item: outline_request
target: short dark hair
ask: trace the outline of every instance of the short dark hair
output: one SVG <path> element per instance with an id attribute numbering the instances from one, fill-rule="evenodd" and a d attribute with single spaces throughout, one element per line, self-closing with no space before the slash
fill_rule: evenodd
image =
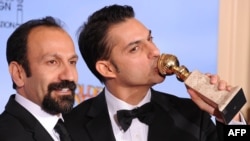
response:
<path id="1" fill-rule="evenodd" d="M 98 72 L 95 67 L 97 61 L 102 59 L 106 60 L 109 59 L 112 48 L 109 44 L 107 40 L 107 36 L 109 28 L 112 26 L 118 23 L 120 23 L 124 21 L 129 18 L 134 18 L 135 14 L 132 7 L 127 5 L 121 6 L 122 5 L 118 5 L 114 5 L 106 6 L 99 10 L 95 12 L 91 15 L 88 17 L 88 21 L 83 24 L 79 29 L 79 33 L 78 42 L 80 52 L 84 60 L 88 67 L 91 71 L 100 81 L 102 84 L 104 81 L 104 77 L 99 73 Z"/>
<path id="2" fill-rule="evenodd" d="M 49 16 L 48 16 L 41 19 L 33 19 L 26 22 L 22 24 L 16 29 L 14 31 L 10 36 L 7 41 L 6 56 L 8 64 L 9 66 L 12 61 L 15 61 L 23 67 L 27 76 L 27 77 L 31 76 L 31 73 L 29 65 L 29 61 L 27 57 L 27 44 L 28 36 L 32 29 L 39 26 L 44 26 L 53 27 L 62 28 L 62 21 L 53 17 Z M 13 81 L 13 88 L 16 89 L 16 85 Z"/>

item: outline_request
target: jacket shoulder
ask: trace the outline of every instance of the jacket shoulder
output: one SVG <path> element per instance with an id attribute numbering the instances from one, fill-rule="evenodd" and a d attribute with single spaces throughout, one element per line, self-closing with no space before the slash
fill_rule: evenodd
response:
<path id="1" fill-rule="evenodd" d="M 0 115 L 0 137 L 1 141 L 14 141 L 21 140 L 30 141 L 34 140 L 31 133 L 27 132 L 27 130 L 21 123 L 21 121 L 13 116 L 9 114 L 5 111 Z"/>

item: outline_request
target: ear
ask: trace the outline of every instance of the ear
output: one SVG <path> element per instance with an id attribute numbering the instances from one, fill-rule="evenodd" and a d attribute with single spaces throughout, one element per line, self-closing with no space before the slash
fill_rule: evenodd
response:
<path id="1" fill-rule="evenodd" d="M 11 76 L 12 79 L 17 86 L 18 87 L 22 87 L 24 85 L 24 81 L 25 73 L 21 65 L 14 61 L 10 63 L 9 66 L 9 72 Z"/>
<path id="2" fill-rule="evenodd" d="M 102 61 L 97 61 L 96 66 L 97 71 L 103 76 L 108 78 L 112 78 L 116 77 L 115 70 L 113 66 L 107 61 L 104 61 L 100 60 Z"/>

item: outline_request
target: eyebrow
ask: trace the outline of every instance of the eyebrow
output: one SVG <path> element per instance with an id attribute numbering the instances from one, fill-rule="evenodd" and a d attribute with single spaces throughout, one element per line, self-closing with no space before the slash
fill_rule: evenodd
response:
<path id="1" fill-rule="evenodd" d="M 137 41 L 132 42 L 127 45 L 127 47 L 132 45 L 137 44 L 141 41 L 139 40 L 135 40 Z M 150 30 L 148 30 L 148 34 L 147 38 L 151 36 L 152 31 Z"/>
<path id="2" fill-rule="evenodd" d="M 78 59 L 79 59 L 78 55 L 76 54 L 74 55 L 69 59 L 75 59 L 73 58 Z"/>
<path id="3" fill-rule="evenodd" d="M 47 54 L 41 57 L 43 58 L 43 59 L 47 57 L 50 57 L 61 58 L 61 55 L 59 55 L 56 53 L 54 54 Z M 78 59 L 79 58 L 77 54 L 75 54 L 73 55 L 68 59 Z"/>

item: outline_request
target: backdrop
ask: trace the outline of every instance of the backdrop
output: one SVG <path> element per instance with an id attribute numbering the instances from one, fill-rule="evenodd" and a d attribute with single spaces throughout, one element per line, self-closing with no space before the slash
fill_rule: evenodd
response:
<path id="1" fill-rule="evenodd" d="M 4 110 L 5 105 L 8 100 L 9 96 L 15 92 L 12 88 L 12 82 L 8 72 L 8 67 L 6 59 L 6 41 L 9 36 L 17 26 L 26 21 L 35 18 L 39 18 L 50 15 L 59 18 L 65 22 L 67 26 L 66 28 L 72 37 L 75 43 L 76 49 L 80 57 L 77 67 L 79 72 L 79 84 L 76 97 L 76 104 L 90 97 L 95 96 L 102 87 L 103 87 L 87 68 L 80 55 L 77 44 L 76 32 L 79 26 L 87 19 L 90 14 L 104 6 L 113 4 L 132 5 L 136 13 L 136 18 L 145 24 L 148 28 L 152 30 L 154 41 L 162 53 L 170 53 L 177 56 L 181 65 L 185 65 L 190 71 L 197 69 L 204 73 L 208 72 L 212 73 L 216 73 L 218 29 L 218 0 L 207 0 L 203 1 L 197 0 L 157 0 L 138 1 L 126 0 L 95 0 L 91 1 L 76 0 L 72 1 L 66 0 L 45 0 L 41 1 L 35 0 L 0 0 L 0 71 L 1 69 L 0 78 L 0 113 Z M 177 80 L 174 75 L 166 78 L 164 82 L 153 87 L 158 90 L 174 94 L 180 97 L 189 97 L 183 84 Z"/>

